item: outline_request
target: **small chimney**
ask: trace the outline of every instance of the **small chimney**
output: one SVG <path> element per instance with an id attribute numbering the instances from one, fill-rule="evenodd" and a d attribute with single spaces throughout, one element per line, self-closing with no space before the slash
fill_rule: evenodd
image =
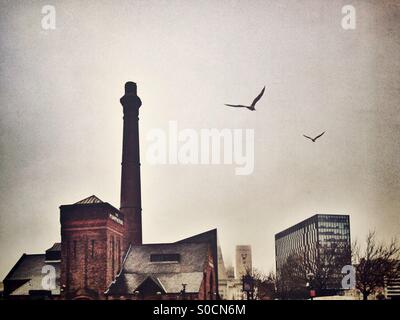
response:
<path id="1" fill-rule="evenodd" d="M 124 241 L 125 251 L 128 249 L 130 244 L 135 245 L 142 245 L 141 198 L 140 163 L 139 136 L 139 109 L 142 103 L 140 99 L 137 95 L 137 85 L 133 82 L 127 82 L 125 85 L 125 94 L 120 100 L 123 107 L 123 140 L 122 161 L 120 210 L 124 215 L 125 222 Z"/>

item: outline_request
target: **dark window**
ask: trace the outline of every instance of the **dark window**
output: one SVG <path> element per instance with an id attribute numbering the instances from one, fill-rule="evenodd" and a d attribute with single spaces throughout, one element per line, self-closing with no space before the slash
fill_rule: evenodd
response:
<path id="1" fill-rule="evenodd" d="M 121 256 L 120 241 L 118 238 L 117 243 L 117 265 L 118 271 L 120 270 Z"/>
<path id="2" fill-rule="evenodd" d="M 210 273 L 209 278 L 209 288 L 210 300 L 213 300 L 214 297 L 213 292 L 214 288 L 213 290 L 213 278 L 212 273 Z"/>
<path id="3" fill-rule="evenodd" d="M 178 254 L 151 254 L 150 257 L 150 261 L 153 262 L 180 262 L 180 255 Z"/>
<path id="4" fill-rule="evenodd" d="M 76 258 L 77 252 L 77 242 L 75 239 L 73 242 L 73 254 L 74 258 Z"/>
<path id="5" fill-rule="evenodd" d="M 206 272 L 203 272 L 203 276 L 204 292 L 204 300 L 207 300 L 207 276 Z"/>
<path id="6" fill-rule="evenodd" d="M 114 277 L 115 274 L 115 261 L 116 257 L 115 252 L 115 240 L 114 236 L 111 236 L 110 241 L 110 252 L 111 272 Z"/>
<path id="7" fill-rule="evenodd" d="M 94 256 L 95 242 L 95 240 L 91 240 L 91 255 L 92 259 Z"/>

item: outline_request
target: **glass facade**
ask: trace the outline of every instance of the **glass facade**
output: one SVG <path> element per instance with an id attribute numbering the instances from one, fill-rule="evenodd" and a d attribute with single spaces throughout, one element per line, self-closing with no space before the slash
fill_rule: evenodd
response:
<path id="1" fill-rule="evenodd" d="M 321 270 L 327 270 L 335 262 L 337 266 L 334 271 L 329 274 L 328 284 L 326 286 L 330 289 L 339 289 L 341 281 L 341 268 L 347 264 L 351 264 L 350 245 L 350 221 L 348 215 L 317 214 L 275 235 L 276 271 L 278 280 L 282 276 L 281 271 L 289 256 L 299 254 L 309 270 L 304 270 L 304 272 L 317 273 Z"/>

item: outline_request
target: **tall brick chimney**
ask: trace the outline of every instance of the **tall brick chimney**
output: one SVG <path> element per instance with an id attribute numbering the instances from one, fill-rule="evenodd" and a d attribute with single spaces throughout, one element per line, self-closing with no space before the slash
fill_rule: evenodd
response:
<path id="1" fill-rule="evenodd" d="M 123 107 L 123 142 L 122 161 L 121 186 L 120 211 L 124 214 L 125 220 L 124 234 L 125 240 L 125 250 L 131 245 L 138 245 L 142 244 L 141 194 L 140 167 L 139 134 L 139 109 L 142 103 L 140 99 L 137 95 L 137 87 L 135 82 L 127 82 L 125 85 L 125 94 L 120 100 Z"/>

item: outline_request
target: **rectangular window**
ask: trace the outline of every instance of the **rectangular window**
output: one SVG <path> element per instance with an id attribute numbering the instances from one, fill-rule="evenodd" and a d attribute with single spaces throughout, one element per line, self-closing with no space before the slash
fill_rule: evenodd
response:
<path id="1" fill-rule="evenodd" d="M 95 242 L 95 240 L 91 240 L 91 255 L 92 259 L 94 256 Z"/>
<path id="2" fill-rule="evenodd" d="M 120 267 L 121 259 L 121 254 L 120 241 L 118 238 L 117 243 L 117 267 L 119 272 L 121 265 Z"/>
<path id="3" fill-rule="evenodd" d="M 112 236 L 111 239 L 111 258 L 112 272 L 113 277 L 115 274 L 115 245 L 114 236 Z"/>
<path id="4" fill-rule="evenodd" d="M 153 262 L 180 262 L 180 255 L 178 254 L 151 254 L 150 257 L 150 261 Z"/>
<path id="5" fill-rule="evenodd" d="M 73 242 L 73 254 L 74 258 L 76 258 L 77 252 L 77 242 L 75 239 Z"/>

